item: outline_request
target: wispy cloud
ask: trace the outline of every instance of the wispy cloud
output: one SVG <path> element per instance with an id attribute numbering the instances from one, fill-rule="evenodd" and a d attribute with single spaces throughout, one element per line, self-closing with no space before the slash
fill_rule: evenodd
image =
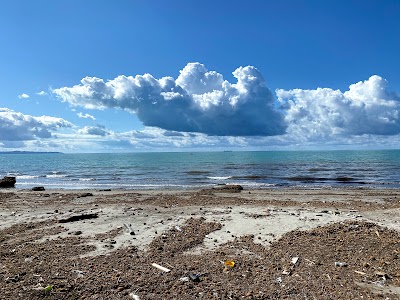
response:
<path id="1" fill-rule="evenodd" d="M 43 96 L 47 95 L 47 92 L 43 91 L 39 91 L 41 92 L 36 93 L 36 95 Z"/>

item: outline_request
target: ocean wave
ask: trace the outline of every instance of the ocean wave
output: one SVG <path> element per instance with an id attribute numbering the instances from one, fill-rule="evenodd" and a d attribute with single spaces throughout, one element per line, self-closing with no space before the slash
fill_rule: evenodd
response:
<path id="1" fill-rule="evenodd" d="M 46 178 L 63 178 L 67 177 L 67 175 L 57 174 L 53 174 L 51 175 L 45 175 Z"/>
<path id="2" fill-rule="evenodd" d="M 96 181 L 96 179 L 94 178 L 79 178 L 79 181 Z"/>
<path id="3" fill-rule="evenodd" d="M 263 179 L 268 178 L 268 176 L 262 175 L 244 175 L 242 176 L 234 176 L 231 178 L 238 179 L 248 179 L 252 180 L 259 179 Z"/>
<path id="4" fill-rule="evenodd" d="M 217 180 L 225 180 L 230 179 L 233 177 L 231 176 L 211 176 L 207 177 L 208 179 Z"/>
<path id="5" fill-rule="evenodd" d="M 248 182 L 235 182 L 237 183 L 232 183 L 233 185 L 238 184 L 236 185 L 240 185 L 246 188 L 256 189 L 269 188 L 274 187 L 278 187 L 279 185 L 280 184 L 270 183 L 266 183 Z"/>
<path id="6" fill-rule="evenodd" d="M 33 175 L 17 175 L 16 178 L 19 179 L 35 179 L 39 178 L 39 176 Z"/>

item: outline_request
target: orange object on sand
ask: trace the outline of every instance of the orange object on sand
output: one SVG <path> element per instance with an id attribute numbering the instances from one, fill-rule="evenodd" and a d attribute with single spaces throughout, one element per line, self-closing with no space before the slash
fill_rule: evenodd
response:
<path id="1" fill-rule="evenodd" d="M 232 267 L 233 268 L 235 264 L 233 260 L 226 260 L 224 264 L 229 267 Z"/>

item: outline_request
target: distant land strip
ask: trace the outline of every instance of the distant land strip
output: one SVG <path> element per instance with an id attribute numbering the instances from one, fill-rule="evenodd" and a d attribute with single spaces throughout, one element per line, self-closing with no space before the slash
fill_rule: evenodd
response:
<path id="1" fill-rule="evenodd" d="M 0 154 L 60 154 L 63 152 L 43 152 L 27 151 L 0 151 Z"/>

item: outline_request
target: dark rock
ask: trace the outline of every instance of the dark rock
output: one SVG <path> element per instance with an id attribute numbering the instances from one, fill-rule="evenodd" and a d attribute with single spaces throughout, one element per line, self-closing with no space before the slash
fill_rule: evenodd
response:
<path id="1" fill-rule="evenodd" d="M 78 197 L 78 198 L 87 197 L 93 196 L 93 194 L 91 193 L 82 193 L 84 194 L 80 194 Z"/>
<path id="2" fill-rule="evenodd" d="M 36 186 L 38 187 L 34 187 L 33 186 L 32 191 L 45 191 L 45 188 L 42 186 Z"/>
<path id="3" fill-rule="evenodd" d="M 9 176 L 5 176 L 4 178 L 0 180 L 0 188 L 11 188 L 15 187 L 16 179 L 16 177 Z"/>

